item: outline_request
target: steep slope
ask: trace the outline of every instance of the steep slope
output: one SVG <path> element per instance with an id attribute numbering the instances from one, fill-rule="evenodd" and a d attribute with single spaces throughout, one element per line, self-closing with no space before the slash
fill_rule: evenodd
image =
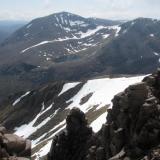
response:
<path id="1" fill-rule="evenodd" d="M 72 160 L 76 159 L 79 160 L 134 160 L 160 160 L 160 110 L 159 106 L 160 98 L 159 100 L 160 90 L 160 71 L 155 73 L 145 78 L 144 78 L 143 82 L 132 85 L 128 87 L 125 91 L 120 93 L 116 95 L 112 101 L 113 105 L 112 109 L 108 110 L 107 120 L 99 132 L 95 134 L 88 126 L 84 113 L 78 109 L 75 108 L 71 111 L 66 120 L 67 124 L 66 127 L 66 131 L 55 137 L 52 144 L 51 150 L 48 156 L 48 160 L 61 160 L 59 159 Z"/>
<path id="2" fill-rule="evenodd" d="M 89 123 L 93 128 L 96 133 L 100 128 L 102 123 L 106 122 L 107 109 L 111 107 L 111 100 L 115 94 L 125 89 L 127 86 L 136 82 L 140 82 L 143 78 L 143 76 L 138 77 L 122 78 L 109 79 L 109 78 L 94 79 L 86 82 L 81 82 L 65 83 L 63 82 L 53 83 L 36 90 L 30 91 L 25 92 L 27 93 L 20 93 L 11 97 L 3 103 L 3 104 L 0 108 L 0 122 L 9 129 L 12 130 L 14 129 L 16 134 L 32 140 L 32 156 L 35 158 L 42 157 L 47 154 L 51 145 L 52 139 L 56 134 L 62 131 L 65 127 L 65 119 L 70 110 L 75 107 L 78 107 L 87 114 L 87 118 L 89 119 Z"/>
<path id="3" fill-rule="evenodd" d="M 160 31 L 159 33 L 160 25 L 160 21 L 151 19 L 144 18 L 140 18 L 133 21 L 128 22 L 121 25 L 121 30 L 118 37 L 111 42 L 111 43 L 107 45 L 101 50 L 101 54 L 99 57 L 100 62 L 107 68 L 108 67 L 110 68 L 110 72 L 115 73 L 131 73 L 129 74 L 138 73 L 147 73 L 152 72 L 160 65 L 159 60 L 160 46 L 159 48 L 160 38 Z"/>

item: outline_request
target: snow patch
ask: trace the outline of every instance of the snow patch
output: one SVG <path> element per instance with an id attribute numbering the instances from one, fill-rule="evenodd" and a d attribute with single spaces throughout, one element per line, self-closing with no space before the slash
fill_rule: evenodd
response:
<path id="1" fill-rule="evenodd" d="M 30 92 L 29 90 L 28 92 L 27 92 L 16 100 L 14 102 L 12 105 L 14 106 L 21 101 L 21 99 L 28 95 Z"/>
<path id="2" fill-rule="evenodd" d="M 83 39 L 89 37 L 93 35 L 97 32 L 103 29 L 112 29 L 116 30 L 115 36 L 118 36 L 121 29 L 121 27 L 119 26 L 109 26 L 105 27 L 103 26 L 99 26 L 96 28 L 91 30 L 90 28 L 87 32 L 83 32 L 81 31 L 77 33 L 79 36 L 80 37 L 78 37 L 74 35 L 73 36 L 72 38 L 68 37 L 55 39 L 56 40 L 49 40 L 43 41 L 39 43 L 29 47 L 21 51 L 21 53 L 23 53 L 33 48 L 43 45 L 56 42 L 61 42 L 70 40 L 74 40 Z M 65 29 L 67 30 L 65 31 L 69 30 L 68 31 L 71 29 L 67 28 L 62 28 Z M 58 19 L 56 16 L 57 20 L 58 22 Z"/>
<path id="3" fill-rule="evenodd" d="M 67 27 L 62 28 L 67 31 L 71 31 L 71 29 Z"/>
<path id="4" fill-rule="evenodd" d="M 70 89 L 73 88 L 79 84 L 80 84 L 80 82 L 76 82 L 74 83 L 70 83 L 64 84 L 64 85 L 61 92 L 57 95 L 59 96 L 61 95 Z"/>
<path id="5" fill-rule="evenodd" d="M 121 31 L 121 27 L 119 26 L 113 26 L 112 28 L 116 30 L 116 32 L 115 37 L 119 36 L 119 32 Z"/>
<path id="6" fill-rule="evenodd" d="M 159 53 L 155 52 L 153 52 L 155 56 L 159 56 Z"/>
<path id="7" fill-rule="evenodd" d="M 104 40 L 105 39 L 109 37 L 110 35 L 111 34 L 106 34 L 104 35 L 103 36 Z"/>
<path id="8" fill-rule="evenodd" d="M 154 34 L 150 34 L 150 37 L 154 37 Z"/>
<path id="9" fill-rule="evenodd" d="M 70 26 L 81 25 L 85 24 L 85 22 L 84 21 L 80 21 L 76 20 L 78 21 L 70 21 Z"/>
<path id="10" fill-rule="evenodd" d="M 29 29 L 32 25 L 33 24 L 30 24 L 25 28 Z"/>
<path id="11" fill-rule="evenodd" d="M 49 61 L 52 59 L 48 57 L 47 56 L 46 60 Z"/>
<path id="12" fill-rule="evenodd" d="M 49 140 L 46 145 L 42 147 L 39 151 L 34 154 L 33 156 L 36 156 L 36 159 L 39 160 L 40 158 L 41 157 L 42 157 L 48 154 L 49 151 L 51 147 L 52 142 L 53 141 L 48 139 L 53 139 L 54 136 L 58 134 L 58 133 L 64 129 L 65 129 L 66 125 L 65 125 L 59 129 L 53 134 L 49 137 L 46 139 Z M 55 129 L 59 127 L 61 125 L 65 124 L 65 121 L 60 122 L 62 123 L 58 123 L 60 124 L 53 128 Z"/>
<path id="13" fill-rule="evenodd" d="M 132 27 L 135 23 L 135 22 L 134 20 L 131 24 Z"/>
<path id="14" fill-rule="evenodd" d="M 53 103 L 47 108 L 44 110 L 44 102 L 42 105 L 42 108 L 39 114 L 37 114 L 37 115 L 29 124 L 25 124 L 19 127 L 16 127 L 15 130 L 16 130 L 15 134 L 19 136 L 21 136 L 25 138 L 29 137 L 32 133 L 36 132 L 36 130 L 40 128 L 46 124 L 51 118 L 51 117 L 55 116 L 56 113 L 57 115 L 57 110 L 49 117 L 47 118 L 39 124 L 36 126 L 34 126 L 35 123 L 39 117 L 50 109 L 52 108 Z"/>
<path id="15" fill-rule="evenodd" d="M 67 121 L 64 120 L 55 126 L 53 127 L 55 128 L 53 128 L 38 138 L 32 141 L 32 148 L 33 148 L 39 144 L 43 142 L 44 141 L 40 141 L 41 139 L 45 137 L 45 136 L 58 128 L 62 125 L 64 125 L 64 126 L 59 129 L 53 134 L 49 137 L 46 139 L 48 139 L 57 134 L 63 129 L 64 129 L 65 125 L 66 126 L 65 123 Z"/>
<path id="16" fill-rule="evenodd" d="M 107 113 L 108 112 L 104 113 L 91 123 L 90 125 L 95 133 L 96 132 L 97 132 L 101 129 L 102 125 L 100 124 L 104 124 L 106 121 Z"/>
<path id="17" fill-rule="evenodd" d="M 35 160 L 40 160 L 40 157 L 42 157 L 48 154 L 49 150 L 50 149 L 52 144 L 52 140 L 51 140 L 43 147 L 35 154 L 36 158 Z"/>
<path id="18" fill-rule="evenodd" d="M 29 33 L 27 33 L 23 35 L 25 36 L 23 37 L 27 37 L 29 34 Z"/>
<path id="19" fill-rule="evenodd" d="M 27 48 L 21 51 L 21 53 L 27 52 L 26 51 L 31 49 L 32 48 L 39 47 L 37 46 L 43 45 L 48 43 L 50 41 L 43 41 L 37 44 Z"/>
<path id="20" fill-rule="evenodd" d="M 93 35 L 100 30 L 106 28 L 103 26 L 99 26 L 96 28 L 91 30 L 90 28 L 87 32 L 81 32 L 83 31 L 79 32 L 78 33 L 80 36 L 80 38 L 85 38 Z"/>
<path id="21" fill-rule="evenodd" d="M 79 92 L 73 97 L 69 100 L 66 102 L 73 102 L 67 107 L 70 109 L 72 109 L 74 107 L 79 107 L 82 111 L 86 113 L 88 111 L 88 107 L 93 106 L 98 104 L 100 109 L 102 107 L 103 107 L 107 105 L 111 105 L 111 101 L 116 94 L 122 91 L 130 85 L 140 81 L 145 77 L 143 76 L 138 76 L 140 77 L 136 77 L 124 78 L 126 77 L 120 78 L 116 78 L 112 79 L 108 78 L 99 79 L 91 80 L 87 81 L 87 83 L 83 85 L 83 86 Z M 81 99 L 85 96 L 89 94 L 89 93 L 93 93 L 92 97 L 88 100 L 85 104 L 81 105 L 80 104 Z"/>

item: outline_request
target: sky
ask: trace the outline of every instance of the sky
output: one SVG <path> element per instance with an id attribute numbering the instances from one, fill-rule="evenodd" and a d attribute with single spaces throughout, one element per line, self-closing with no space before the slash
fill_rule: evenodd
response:
<path id="1" fill-rule="evenodd" d="M 51 14 L 63 11 L 65 11 L 77 14 L 86 17 L 95 17 L 108 19 L 119 20 L 127 20 L 136 18 L 140 17 L 144 17 L 160 19 L 160 0 L 4 0 L 0 0 L 0 20 L 31 20 L 38 17 L 42 17 Z"/>

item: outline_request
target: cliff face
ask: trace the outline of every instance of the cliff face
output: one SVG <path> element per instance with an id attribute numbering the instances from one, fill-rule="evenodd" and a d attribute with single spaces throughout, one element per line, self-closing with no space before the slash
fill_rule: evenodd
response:
<path id="1" fill-rule="evenodd" d="M 5 128 L 5 127 L 0 126 L 0 160 L 29 160 L 31 156 L 31 144 L 30 140 L 26 140 L 21 137 L 16 136 L 18 135 L 10 134 Z"/>
<path id="2" fill-rule="evenodd" d="M 103 125 L 101 129 L 98 133 L 94 133 L 87 125 L 84 114 L 78 109 L 73 109 L 68 116 L 67 123 L 66 132 L 64 132 L 58 136 L 53 140 L 52 147 L 48 156 L 50 160 L 105 160 L 140 160 L 160 160 L 160 71 L 157 72 L 145 78 L 144 78 L 143 82 L 129 86 L 124 92 L 120 93 L 114 97 L 113 101 L 113 105 L 112 109 L 108 110 L 107 122 Z"/>

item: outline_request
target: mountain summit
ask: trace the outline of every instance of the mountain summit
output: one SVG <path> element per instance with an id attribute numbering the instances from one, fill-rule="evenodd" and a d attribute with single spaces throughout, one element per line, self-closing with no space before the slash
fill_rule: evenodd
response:
<path id="1" fill-rule="evenodd" d="M 12 55 L 17 58 L 11 59 L 16 63 L 20 59 L 24 62 L 28 61 L 33 64 L 43 66 L 53 65 L 53 63 L 62 62 L 68 59 L 70 60 L 74 58 L 79 59 L 79 56 L 83 57 L 87 54 L 77 54 L 80 52 L 86 52 L 91 55 L 91 51 L 85 51 L 89 48 L 99 46 L 105 39 L 114 35 L 117 31 L 118 27 L 117 28 L 113 25 L 121 23 L 116 21 L 101 20 L 89 18 L 84 18 L 80 16 L 66 12 L 61 12 L 54 14 L 48 16 L 36 19 L 32 21 L 17 31 L 11 36 L 2 44 L 2 49 L 5 53 L 5 49 L 12 48 Z"/>

